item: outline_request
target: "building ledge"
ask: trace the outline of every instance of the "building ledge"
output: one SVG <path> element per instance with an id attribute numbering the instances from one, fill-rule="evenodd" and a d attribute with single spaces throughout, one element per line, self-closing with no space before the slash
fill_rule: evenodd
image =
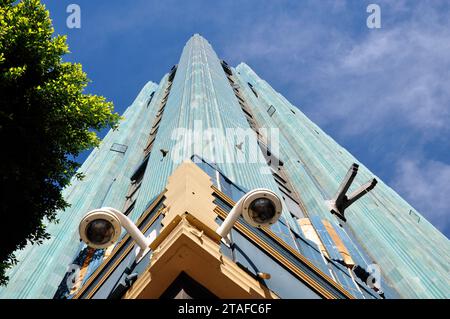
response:
<path id="1" fill-rule="evenodd" d="M 175 218 L 158 237 L 158 241 L 152 244 L 153 253 L 150 264 L 128 291 L 124 295 L 124 299 L 159 298 L 177 277 L 183 272 L 211 291 L 215 295 L 223 299 L 239 298 L 246 299 L 257 299 L 262 298 L 277 299 L 278 296 L 220 252 L 220 245 L 208 236 L 203 231 L 192 224 L 193 217 L 187 214 Z"/>

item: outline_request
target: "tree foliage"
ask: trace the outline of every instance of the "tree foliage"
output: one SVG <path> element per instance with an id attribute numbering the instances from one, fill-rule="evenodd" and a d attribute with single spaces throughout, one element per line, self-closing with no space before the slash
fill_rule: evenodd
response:
<path id="1" fill-rule="evenodd" d="M 98 145 L 99 139 L 96 132 L 106 127 L 115 127 L 120 117 L 113 110 L 113 105 L 103 97 L 83 93 L 89 81 L 80 64 L 63 62 L 62 56 L 69 52 L 65 36 L 55 36 L 49 13 L 39 0 L 24 0 L 19 2 L 11 0 L 0 0 L 0 164 L 0 215 L 2 228 L 0 232 L 0 284 L 6 284 L 8 279 L 4 272 L 17 262 L 14 251 L 25 247 L 27 243 L 41 243 L 50 236 L 46 231 L 46 223 L 57 222 L 56 211 L 66 208 L 68 204 L 61 195 L 61 189 L 68 185 L 72 176 L 81 177 L 76 171 L 79 166 L 73 159 L 81 152 Z"/>

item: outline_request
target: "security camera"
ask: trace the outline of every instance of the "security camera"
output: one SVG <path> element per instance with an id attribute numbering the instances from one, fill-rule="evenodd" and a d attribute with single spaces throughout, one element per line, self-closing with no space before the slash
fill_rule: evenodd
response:
<path id="1" fill-rule="evenodd" d="M 117 217 L 109 211 L 99 209 L 91 211 L 84 216 L 79 225 L 79 233 L 82 240 L 89 246 L 98 249 L 106 248 L 117 241 L 121 233 L 121 223 Z"/>
<path id="2" fill-rule="evenodd" d="M 280 217 L 282 210 L 282 204 L 280 198 L 271 190 L 259 188 L 261 189 L 255 189 L 247 193 L 238 201 L 222 224 L 216 231 L 222 238 L 227 238 L 228 234 L 238 218 L 242 215 L 246 222 L 255 227 L 269 226 L 275 223 Z"/>
<path id="3" fill-rule="evenodd" d="M 124 227 L 131 237 L 136 243 L 140 249 L 138 255 L 139 259 L 148 252 L 151 240 L 145 236 L 129 218 L 121 212 L 111 207 L 104 207 L 99 209 L 95 209 L 87 213 L 82 219 L 79 225 L 79 230 L 80 238 L 89 246 L 93 248 L 100 249 L 106 248 L 113 244 L 118 240 L 121 233 L 121 227 Z"/>
<path id="4" fill-rule="evenodd" d="M 241 205 L 242 214 L 245 220 L 251 225 L 255 227 L 259 227 L 271 225 L 276 222 L 281 214 L 282 208 L 281 200 L 279 198 L 275 193 L 267 189 L 255 189 L 245 195 Z"/>

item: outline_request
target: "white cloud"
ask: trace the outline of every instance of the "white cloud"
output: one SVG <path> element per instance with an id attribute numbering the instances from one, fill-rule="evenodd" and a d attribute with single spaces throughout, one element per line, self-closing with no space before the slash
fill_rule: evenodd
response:
<path id="1" fill-rule="evenodd" d="M 397 164 L 397 168 L 393 183 L 394 187 L 404 196 L 406 200 L 421 212 L 429 221 L 435 225 L 442 231 L 450 231 L 450 220 L 449 216 L 450 202 L 450 166 L 438 161 L 426 160 L 422 161 L 407 159 L 400 159 Z"/>
<path id="2" fill-rule="evenodd" d="M 381 176 L 439 228 L 449 232 L 450 167 L 446 163 L 430 160 L 431 145 L 443 149 L 450 148 L 450 140 L 441 137 L 450 135 L 450 13 L 446 1 L 437 1 L 432 4 L 402 0 L 393 2 L 378 1 L 382 9 L 382 29 L 372 30 L 354 23 L 365 23 L 365 9 L 349 1 L 334 7 L 329 3 L 311 3 L 281 14 L 273 7 L 273 16 L 249 19 L 236 23 L 239 30 L 235 40 L 226 47 L 223 56 L 247 62 L 254 70 L 327 131 L 333 129 L 335 138 L 349 145 L 359 145 L 368 150 L 356 155 L 363 161 L 381 162 L 377 175 Z M 421 153 L 420 160 L 407 160 L 417 155 Z M 396 171 L 387 163 L 398 163 Z M 362 8 L 360 17 L 354 12 Z"/>
<path id="3" fill-rule="evenodd" d="M 433 28 L 428 29 L 407 24 L 390 30 L 372 34 L 361 43 L 353 46 L 351 51 L 329 65 L 328 75 L 343 81 L 335 86 L 344 90 L 354 90 L 357 94 L 344 94 L 340 92 L 332 92 L 323 100 L 325 107 L 324 111 L 330 121 L 340 117 L 345 121 L 345 117 L 339 115 L 344 107 L 345 113 L 350 112 L 356 116 L 349 119 L 352 123 L 360 123 L 364 125 L 346 125 L 350 130 L 346 133 L 357 134 L 381 124 L 385 121 L 402 120 L 406 126 L 416 130 L 448 130 L 448 123 L 450 119 L 450 92 L 447 87 L 450 80 L 450 55 L 444 52 L 450 52 L 450 29 L 443 29 L 438 31 Z M 373 107 L 369 112 L 360 111 L 366 107 Z M 343 87 L 342 83 L 350 84 L 347 88 Z"/>
<path id="4" fill-rule="evenodd" d="M 358 135 L 384 124 L 400 124 L 404 127 L 432 135 L 441 134 L 435 130 L 447 130 L 450 114 L 450 91 L 447 86 L 450 81 L 450 12 L 440 10 L 439 2 L 436 6 L 399 1 L 394 4 L 381 2 L 383 26 L 379 31 L 365 28 L 365 19 L 360 19 L 361 26 L 348 26 L 343 22 L 355 7 L 345 10 L 338 10 L 330 4 L 311 4 L 282 13 L 273 8 L 274 16 L 255 18 L 236 22 L 236 27 L 239 31 L 235 40 L 226 47 L 224 56 L 247 61 L 262 76 L 269 74 L 274 79 L 270 83 L 289 89 L 291 100 L 303 101 L 312 96 L 310 104 L 301 105 L 303 110 L 322 125 L 329 125 L 337 121 L 341 123 L 339 133 L 343 135 Z M 363 18 L 367 14 L 362 6 L 357 8 Z M 341 2 L 338 8 L 347 8 L 349 3 Z M 351 33 L 356 29 L 362 30 L 359 35 Z"/>

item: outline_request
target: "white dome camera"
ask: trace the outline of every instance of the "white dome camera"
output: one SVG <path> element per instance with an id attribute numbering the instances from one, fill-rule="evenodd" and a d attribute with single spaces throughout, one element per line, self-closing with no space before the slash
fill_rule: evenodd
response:
<path id="1" fill-rule="evenodd" d="M 281 214 L 282 209 L 282 205 L 280 200 L 278 196 L 273 192 L 267 189 L 255 189 L 245 195 L 241 205 L 242 215 L 247 222 L 254 227 L 258 227 L 271 225 L 276 222 Z"/>
<path id="2" fill-rule="evenodd" d="M 140 248 L 138 257 L 140 258 L 148 252 L 151 239 L 147 238 L 129 218 L 121 212 L 111 207 L 104 207 L 102 208 L 93 210 L 87 213 L 82 219 L 79 225 L 79 230 L 80 238 L 89 246 L 98 249 L 106 248 L 115 243 L 119 239 L 121 232 L 121 227 L 124 227 L 129 234 Z"/>
<path id="3" fill-rule="evenodd" d="M 282 203 L 277 194 L 270 190 L 261 188 L 259 189 L 255 189 L 247 193 L 238 201 L 220 227 L 215 231 L 223 238 L 227 238 L 228 234 L 238 218 L 242 215 L 249 224 L 255 227 L 269 226 L 275 223 L 281 215 L 282 209 Z"/>
<path id="4" fill-rule="evenodd" d="M 79 225 L 79 233 L 82 240 L 89 246 L 98 249 L 106 248 L 117 241 L 121 233 L 121 224 L 118 218 L 113 214 L 105 210 L 98 209 L 91 211 L 84 216 Z"/>

